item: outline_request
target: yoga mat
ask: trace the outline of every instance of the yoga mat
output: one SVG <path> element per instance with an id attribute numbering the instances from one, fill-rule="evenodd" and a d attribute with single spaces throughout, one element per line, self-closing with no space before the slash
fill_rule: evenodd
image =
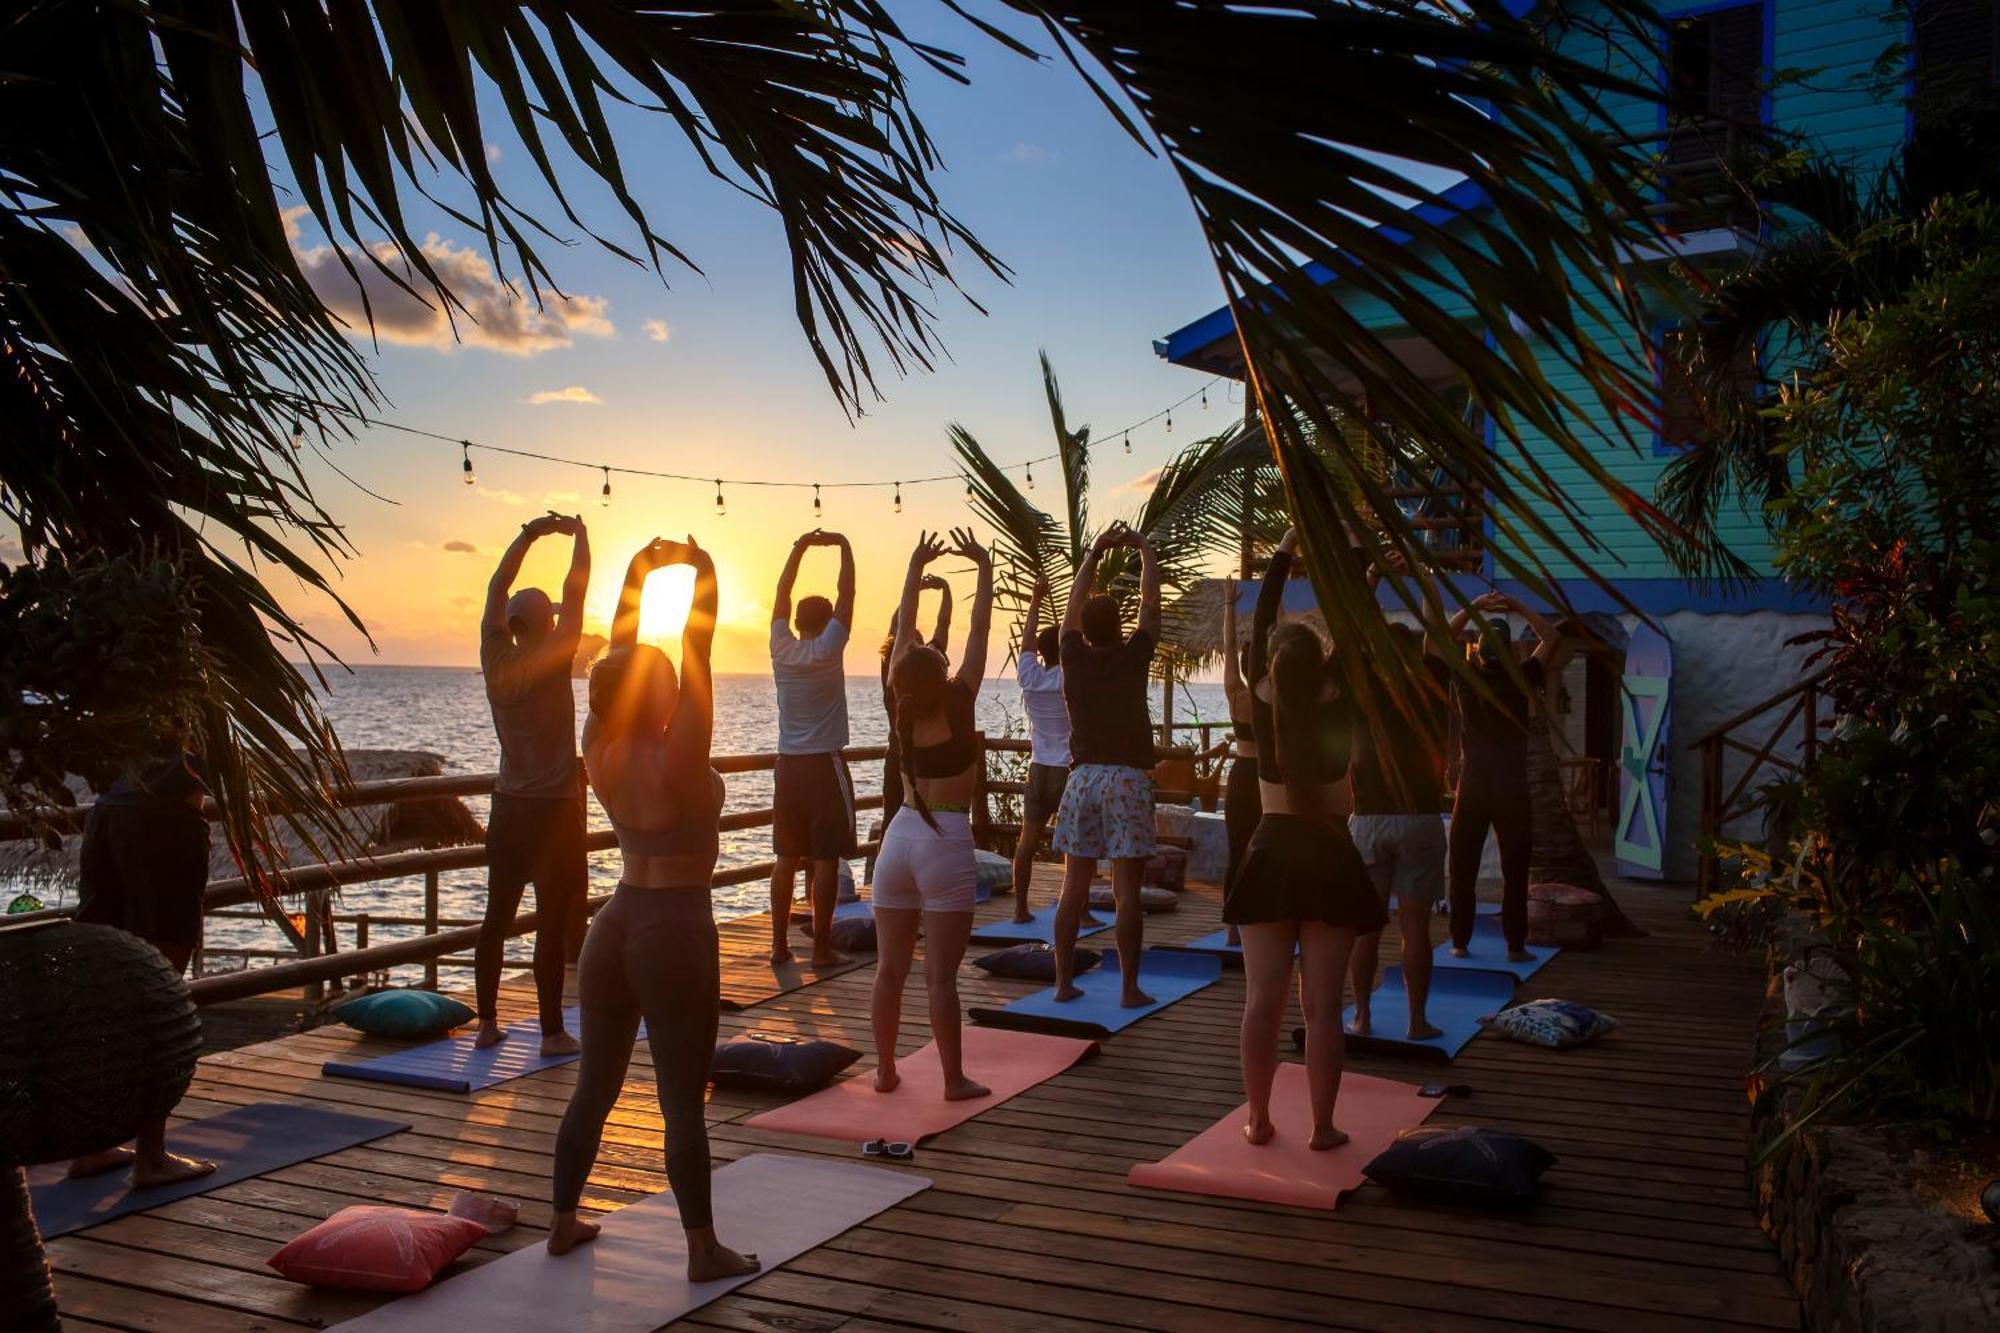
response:
<path id="1" fill-rule="evenodd" d="M 536 1242 L 338 1326 L 359 1333 L 430 1333 L 442 1329 L 475 1330 L 479 1333 L 651 1333 L 931 1186 L 931 1181 L 907 1171 L 759 1152 L 723 1166 L 713 1174 L 713 1209 L 722 1242 L 760 1258 L 764 1272 L 697 1285 L 685 1278 L 685 1240 L 676 1202 L 668 1191 L 603 1216 L 600 1237 L 557 1258 Z"/>
<path id="2" fill-rule="evenodd" d="M 1371 1001 L 1371 1035 L 1347 1034 L 1347 1043 L 1354 1049 L 1390 1053 L 1428 1055 L 1452 1060 L 1481 1030 L 1479 1020 L 1504 1008 L 1513 998 L 1517 980 L 1512 973 L 1464 968 L 1434 968 L 1425 1013 L 1431 1024 L 1443 1030 L 1442 1036 L 1414 1042 L 1408 1039 L 1408 1003 L 1401 966 L 1383 968 Z M 1352 1004 L 1343 1013 L 1343 1026 L 1353 1017 Z"/>
<path id="3" fill-rule="evenodd" d="M 195 1195 L 409 1129 L 408 1123 L 281 1103 L 255 1103 L 169 1129 L 166 1146 L 172 1153 L 215 1161 L 218 1169 L 206 1176 L 142 1190 L 131 1188 L 125 1167 L 76 1180 L 66 1179 L 67 1162 L 32 1167 L 29 1174 L 33 1211 L 43 1237 L 58 1236 Z"/>
<path id="4" fill-rule="evenodd" d="M 1213 983 L 1221 973 L 1221 960 L 1213 955 L 1163 949 L 1146 949 L 1140 956 L 1140 986 L 1156 1001 L 1147 1007 L 1125 1008 L 1119 1003 L 1122 987 L 1116 959 L 1108 956 L 1099 967 L 1074 979 L 1083 994 L 1069 1002 L 1056 1002 L 1051 988 L 1022 997 L 1001 1008 L 973 1006 L 967 1011 L 977 1022 L 1025 1030 L 1097 1038 L 1105 1038 Z"/>
<path id="5" fill-rule="evenodd" d="M 1231 945 L 1227 941 L 1227 928 L 1223 927 L 1196 939 L 1180 943 L 1164 943 L 1158 946 L 1163 949 L 1211 954 L 1231 964 L 1241 966 L 1242 949 L 1240 944 Z M 1294 956 L 1298 953 L 1295 943 Z"/>
<path id="6" fill-rule="evenodd" d="M 578 1060 L 578 1053 L 543 1057 L 539 1049 L 542 1036 L 538 1018 L 509 1022 L 504 1040 L 484 1049 L 476 1048 L 471 1034 L 434 1041 L 366 1060 L 329 1060 L 322 1065 L 322 1073 L 329 1076 L 464 1094 Z M 580 1031 L 579 1010 L 574 1006 L 564 1009 L 565 1026 L 573 1036 Z"/>
<path id="7" fill-rule="evenodd" d="M 969 1026 L 963 1029 L 964 1063 L 967 1075 L 992 1089 L 989 1097 L 952 1102 L 943 1100 L 943 1077 L 935 1041 L 897 1061 L 901 1084 L 889 1094 L 875 1092 L 873 1066 L 829 1087 L 749 1119 L 749 1127 L 859 1142 L 880 1138 L 914 1143 L 954 1127 L 1063 1071 L 1097 1048 L 1091 1040 Z"/>
<path id="8" fill-rule="evenodd" d="M 1336 1208 L 1340 1196 L 1364 1182 L 1364 1167 L 1404 1130 L 1422 1123 L 1438 1102 L 1420 1097 L 1416 1086 L 1347 1071 L 1342 1080 L 1333 1120 L 1352 1137 L 1346 1145 L 1320 1153 L 1309 1149 L 1310 1111 L 1305 1067 L 1293 1061 L 1279 1064 L 1270 1106 L 1275 1136 L 1263 1146 L 1251 1146 L 1241 1134 L 1248 1117 L 1247 1102 L 1160 1162 L 1131 1167 L 1127 1180 L 1136 1186 L 1329 1210 Z"/>
<path id="9" fill-rule="evenodd" d="M 1451 956 L 1449 939 L 1440 943 L 1434 951 L 1434 970 L 1451 969 L 1506 971 L 1520 979 L 1531 977 L 1560 952 L 1560 948 L 1531 945 L 1526 946 L 1531 959 L 1525 962 L 1509 962 L 1501 922 L 1496 914 L 1476 916 L 1473 933 L 1468 943 L 1468 957 L 1462 959 Z"/>
<path id="10" fill-rule="evenodd" d="M 1018 925 L 1009 916 L 983 922 L 975 922 L 971 935 L 972 940 L 984 942 L 1037 942 L 1053 944 L 1055 904 L 1050 902 L 1031 910 L 1032 922 Z M 1111 921 L 1101 919 L 1097 925 L 1081 924 L 1078 931 L 1079 939 L 1110 928 Z"/>

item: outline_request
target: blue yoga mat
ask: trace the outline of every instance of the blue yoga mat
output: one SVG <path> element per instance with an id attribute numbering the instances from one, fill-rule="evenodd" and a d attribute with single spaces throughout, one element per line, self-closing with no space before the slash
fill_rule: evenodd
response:
<path id="1" fill-rule="evenodd" d="M 59 1236 L 361 1144 L 410 1128 L 410 1124 L 290 1104 L 256 1103 L 171 1129 L 166 1144 L 172 1153 L 214 1161 L 218 1168 L 207 1176 L 136 1191 L 123 1168 L 75 1180 L 65 1178 L 66 1162 L 33 1167 L 29 1175 L 33 1211 L 43 1237 Z"/>
<path id="2" fill-rule="evenodd" d="M 970 935 L 973 940 L 985 942 L 1037 942 L 1053 944 L 1055 904 L 1049 903 L 1031 910 L 1032 922 L 1018 925 L 1008 916 L 991 921 L 976 922 Z M 1077 936 L 1081 938 L 1110 928 L 1112 922 L 1100 919 L 1097 925 L 1081 924 Z"/>
<path id="3" fill-rule="evenodd" d="M 1140 985 L 1156 1002 L 1149 1006 L 1128 1009 L 1120 1005 L 1121 979 L 1115 960 L 1109 958 L 1098 968 L 1074 978 L 1083 995 L 1064 1004 L 1054 1001 L 1052 988 L 1033 993 L 1000 1008 L 971 1007 L 967 1012 L 978 1022 L 1024 1030 L 1097 1038 L 1105 1038 L 1213 983 L 1221 974 L 1221 960 L 1213 955 L 1166 949 L 1147 949 L 1140 956 Z"/>
<path id="4" fill-rule="evenodd" d="M 1531 959 L 1525 962 L 1510 962 L 1499 916 L 1481 915 L 1475 919 L 1473 932 L 1468 944 L 1468 957 L 1462 959 L 1451 956 L 1449 939 L 1440 943 L 1434 951 L 1434 969 L 1505 971 L 1520 979 L 1531 977 L 1560 952 L 1559 948 L 1530 945 L 1526 946 Z"/>
<path id="5" fill-rule="evenodd" d="M 1200 937 L 1181 943 L 1162 947 L 1189 952 L 1211 954 L 1223 958 L 1240 960 L 1242 953 L 1241 945 L 1227 943 L 1227 926 Z"/>
<path id="6" fill-rule="evenodd" d="M 510 1022 L 505 1039 L 489 1048 L 476 1049 L 472 1034 L 434 1041 L 379 1057 L 355 1061 L 329 1060 L 321 1067 L 324 1075 L 464 1094 L 577 1060 L 578 1053 L 545 1057 L 540 1054 L 541 1030 L 537 1019 Z M 565 1009 L 565 1026 L 574 1034 L 580 1029 L 579 1011 L 573 1007 Z"/>
<path id="7" fill-rule="evenodd" d="M 1481 901 L 1476 904 L 1476 915 L 1480 917 L 1498 917 L 1502 911 L 1502 905 L 1495 902 Z M 1433 914 L 1443 916 L 1448 915 L 1448 904 L 1440 902 L 1434 905 Z M 1399 901 L 1396 895 L 1391 895 L 1388 904 L 1388 909 L 1392 914 L 1399 909 Z"/>
<path id="8" fill-rule="evenodd" d="M 1480 1019 L 1495 1013 L 1511 1002 L 1517 982 L 1513 974 L 1502 971 L 1433 968 L 1431 986 L 1426 1001 L 1426 1018 L 1444 1035 L 1415 1043 L 1407 1038 L 1408 1012 L 1403 968 L 1391 965 L 1383 970 L 1371 1001 L 1371 1035 L 1364 1037 L 1349 1034 L 1346 1041 L 1357 1050 L 1454 1057 L 1481 1031 Z M 1353 1018 L 1352 1004 L 1343 1013 L 1343 1026 Z"/>

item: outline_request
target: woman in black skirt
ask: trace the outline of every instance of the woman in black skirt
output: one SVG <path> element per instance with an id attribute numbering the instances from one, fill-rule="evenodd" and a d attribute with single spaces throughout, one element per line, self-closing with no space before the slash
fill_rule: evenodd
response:
<path id="1" fill-rule="evenodd" d="M 1383 907 L 1347 830 L 1346 778 L 1354 720 L 1352 710 L 1318 634 L 1301 623 L 1271 632 L 1298 540 L 1289 530 L 1272 559 L 1258 598 L 1251 639 L 1252 721 L 1258 749 L 1262 815 L 1225 895 L 1224 920 L 1241 928 L 1247 988 L 1239 1051 L 1250 1114 L 1242 1132 L 1250 1143 L 1260 1145 L 1274 1138 L 1269 1101 L 1277 1067 L 1277 1044 L 1297 949 L 1311 1107 L 1310 1148 L 1324 1151 L 1348 1141 L 1333 1121 L 1344 1055 L 1341 1017 L 1344 983 L 1357 934 L 1379 931 L 1385 923 Z"/>
<path id="2" fill-rule="evenodd" d="M 1249 644 L 1238 642 L 1237 603 L 1238 584 L 1232 579 L 1224 582 L 1223 637 L 1223 685 L 1233 731 L 1233 758 L 1227 779 L 1224 810 L 1228 857 L 1224 880 L 1225 896 L 1245 856 L 1250 838 L 1262 814 L 1256 742 L 1252 720 L 1253 695 L 1242 674 L 1248 667 Z M 1227 943 L 1240 944 L 1240 930 L 1234 923 L 1227 926 Z"/>

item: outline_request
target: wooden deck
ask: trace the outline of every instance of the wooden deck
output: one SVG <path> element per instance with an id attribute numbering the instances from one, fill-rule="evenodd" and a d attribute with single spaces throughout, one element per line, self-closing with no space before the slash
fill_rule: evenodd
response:
<path id="1" fill-rule="evenodd" d="M 1616 1013 L 1625 1028 L 1590 1048 L 1551 1053 L 1482 1034 L 1449 1069 L 1475 1095 L 1445 1102 L 1432 1122 L 1503 1126 L 1537 1138 L 1561 1157 L 1532 1212 L 1501 1214 L 1402 1202 L 1370 1184 L 1330 1214 L 1134 1189 L 1123 1180 L 1131 1163 L 1158 1159 L 1241 1102 L 1235 1048 L 1240 972 L 1108 1041 L 1098 1056 L 921 1147 L 912 1166 L 935 1186 L 684 1320 L 712 1329 L 850 1330 L 920 1327 L 974 1330 L 1359 1328 L 1388 1329 L 1560 1328 L 1613 1331 L 1798 1326 L 1798 1307 L 1750 1210 L 1743 1178 L 1744 1074 L 1760 989 L 1753 967 L 1712 953 L 1684 913 L 1686 890 L 1624 887 L 1623 898 L 1654 937 L 1561 956 L 1520 989 L 1522 998 L 1563 995 Z M 271 1329 L 331 1324 L 370 1308 L 376 1298 L 306 1289 L 276 1278 L 262 1262 L 279 1244 L 342 1206 L 363 1201 L 441 1208 L 457 1188 L 476 1187 L 521 1200 L 522 1225 L 473 1251 L 477 1262 L 542 1239 L 553 1138 L 575 1071 L 561 1067 L 465 1098 L 319 1077 L 322 1059 L 371 1048 L 345 1029 L 330 1028 L 204 1058 L 180 1115 L 200 1118 L 249 1101 L 296 1099 L 410 1119 L 411 1131 L 50 1242 L 59 1296 L 72 1328 Z M 610 1210 L 665 1188 L 658 1117 L 642 1043 L 584 1202 Z M 870 968 L 860 968 L 722 1018 L 724 1030 L 811 1032 L 867 1049 Z M 764 1149 L 852 1157 L 851 1147 L 753 1132 L 741 1123 L 773 1099 L 720 1091 L 708 1110 L 717 1161 Z M 1189 938 L 1215 926 L 1217 893 L 1197 885 L 1173 914 L 1148 918 L 1148 939 Z M 1443 1067 L 1363 1055 L 1351 1067 L 1422 1083 Z M 966 1003 L 1008 998 L 1032 987 L 993 981 L 968 966 L 962 981 Z M 769 924 L 761 917 L 724 928 L 726 952 L 758 949 Z M 903 1039 L 911 1049 L 927 1040 L 920 984 L 907 995 Z M 509 987 L 506 1004 L 523 1012 L 529 993 Z"/>

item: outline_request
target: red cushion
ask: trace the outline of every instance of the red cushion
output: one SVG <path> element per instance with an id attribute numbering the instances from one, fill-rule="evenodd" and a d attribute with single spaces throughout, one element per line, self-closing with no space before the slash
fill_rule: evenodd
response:
<path id="1" fill-rule="evenodd" d="M 457 1259 L 470 1246 L 490 1233 L 486 1227 L 469 1219 L 431 1212 L 373 1205 L 349 1206 L 302 1234 L 269 1257 L 267 1264 L 287 1279 L 319 1286 L 390 1292 L 414 1292 L 427 1286 L 437 1273 Z"/>

